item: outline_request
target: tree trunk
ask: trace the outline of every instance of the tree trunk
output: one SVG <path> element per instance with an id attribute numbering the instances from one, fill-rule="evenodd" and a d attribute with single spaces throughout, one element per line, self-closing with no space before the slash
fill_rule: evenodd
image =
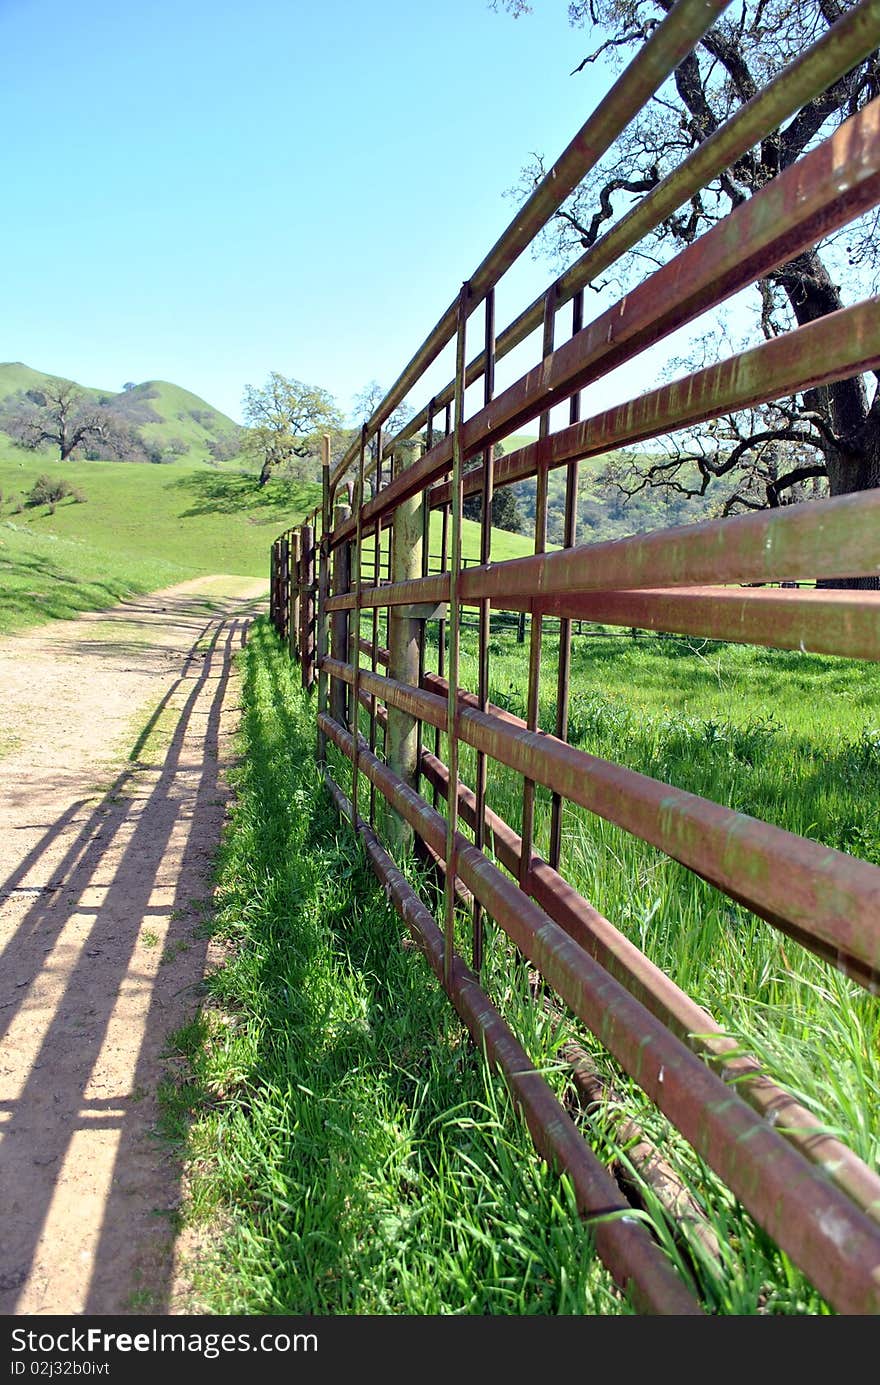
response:
<path id="1" fill-rule="evenodd" d="M 259 478 L 258 484 L 259 488 L 265 487 L 271 475 L 272 467 L 272 463 L 270 459 L 266 459 L 263 463 Z"/>
<path id="2" fill-rule="evenodd" d="M 880 391 L 857 436 L 845 450 L 828 451 L 827 462 L 830 495 L 837 496 L 851 494 L 880 486 Z M 820 580 L 818 585 L 824 588 L 880 590 L 880 575 L 867 577 Z"/>
<path id="3" fill-rule="evenodd" d="M 859 375 L 805 392 L 805 405 L 823 417 L 839 445 L 828 444 L 825 453 L 830 495 L 836 497 L 880 486 L 880 388 L 870 408 L 864 377 Z M 773 275 L 785 291 L 799 326 L 821 318 L 843 306 L 839 288 L 831 279 L 817 251 L 810 249 L 789 262 Z M 880 576 L 851 578 L 823 579 L 817 583 L 823 588 L 880 590 Z"/>

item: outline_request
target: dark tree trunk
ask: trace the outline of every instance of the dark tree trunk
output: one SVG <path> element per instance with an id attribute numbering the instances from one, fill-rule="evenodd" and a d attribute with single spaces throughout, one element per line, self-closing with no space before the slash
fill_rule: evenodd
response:
<path id="1" fill-rule="evenodd" d="M 825 454 L 830 496 L 837 497 L 880 486 L 880 392 L 869 409 L 865 379 L 859 375 L 805 392 L 804 400 L 807 407 L 825 419 L 830 433 L 838 441 L 836 445 L 829 440 Z M 833 283 L 817 251 L 810 249 L 784 266 L 773 276 L 785 291 L 799 326 L 805 325 L 843 307 L 838 286 Z M 880 576 L 853 578 L 823 579 L 817 584 L 824 588 L 880 590 Z"/>
<path id="2" fill-rule="evenodd" d="M 834 496 L 845 495 L 880 487 L 880 415 L 876 400 L 862 426 L 845 451 L 828 452 L 827 463 L 830 493 Z M 880 590 L 880 574 L 870 577 L 830 579 L 819 582 L 821 587 L 870 590 Z"/>
<path id="3" fill-rule="evenodd" d="M 259 488 L 265 487 L 271 475 L 272 468 L 272 464 L 271 460 L 267 459 L 263 463 L 259 478 L 258 484 Z"/>
<path id="4" fill-rule="evenodd" d="M 874 417 L 873 410 L 845 450 L 829 449 L 827 460 L 830 493 L 834 496 L 880 487 L 880 417 Z"/>

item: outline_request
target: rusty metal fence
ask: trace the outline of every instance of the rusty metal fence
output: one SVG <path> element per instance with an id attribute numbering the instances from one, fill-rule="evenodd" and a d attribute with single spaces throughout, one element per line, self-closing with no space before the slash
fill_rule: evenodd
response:
<path id="1" fill-rule="evenodd" d="M 880 1178 L 745 1055 L 708 1015 L 571 886 L 560 871 L 563 805 L 577 804 L 654 846 L 875 994 L 880 983 L 880 868 L 582 751 L 567 742 L 572 622 L 581 620 L 869 660 L 880 658 L 880 593 L 866 590 L 748 585 L 872 576 L 880 572 L 880 490 L 578 547 L 575 520 L 579 460 L 880 366 L 880 301 L 870 299 L 583 419 L 580 390 L 880 201 L 880 102 L 874 101 L 596 320 L 584 322 L 584 288 L 705 184 L 880 44 L 880 1 L 864 0 L 662 181 L 498 336 L 493 295 L 500 277 L 725 7 L 726 0 L 680 0 L 517 214 L 334 468 L 325 452 L 323 503 L 304 526 L 279 536 L 272 549 L 271 616 L 310 686 L 317 682 L 318 753 L 333 800 L 363 841 L 369 860 L 479 1046 L 505 1077 L 543 1156 L 570 1174 L 582 1215 L 594 1219 L 596 1248 L 619 1285 L 645 1311 L 692 1313 L 701 1310 L 643 1224 L 624 1215 L 629 1205 L 480 984 L 486 920 L 504 932 L 571 1012 L 586 1025 L 836 1310 L 870 1314 L 880 1309 Z M 491 611 L 526 613 L 530 617 L 529 674 L 524 719 L 489 703 L 489 620 Z M 537 477 L 535 555 L 492 562 L 491 500 L 495 487 Z M 392 438 L 383 425 L 450 342 L 455 341 L 455 376 Z M 412 842 L 446 881 L 442 929 L 394 860 Z M 521 830 L 517 832 L 490 807 L 486 772 L 493 761 L 522 776 Z M 552 616 L 559 630 L 554 733 L 538 727 L 539 684 L 548 675 L 543 622 Z M 495 392 L 495 362 L 542 326 L 541 360 L 502 391 Z M 545 552 L 548 472 L 566 467 L 565 547 Z M 465 569 L 461 552 L 463 499 L 482 494 L 481 562 Z M 478 613 L 479 678 L 471 690 L 460 681 L 462 612 L 471 607 Z M 536 787 L 553 798 L 547 860 L 534 850 Z M 538 440 L 494 461 L 492 444 L 537 418 Z M 328 765 L 328 741 L 351 763 L 350 787 L 337 784 Z M 431 512 L 440 512 L 440 571 L 429 562 Z M 453 944 L 462 907 L 471 917 L 467 960 Z M 568 401 L 568 425 L 553 431 L 550 409 Z M 482 405 L 467 413 L 466 389 L 482 380 Z M 571 335 L 556 343 L 562 309 L 570 303 Z M 460 772 L 460 748 L 474 754 L 472 784 Z M 481 309 L 477 348 L 469 360 L 470 319 Z M 383 531 L 389 531 L 387 576 L 381 576 Z"/>

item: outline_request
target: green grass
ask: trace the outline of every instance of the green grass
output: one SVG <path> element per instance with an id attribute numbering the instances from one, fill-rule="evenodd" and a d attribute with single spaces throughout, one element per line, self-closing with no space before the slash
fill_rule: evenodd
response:
<path id="1" fill-rule="evenodd" d="M 273 478 L 262 491 L 253 475 L 216 471 L 184 462 L 168 465 L 98 462 L 61 463 L 0 444 L 0 633 L 52 618 L 69 617 L 82 610 L 103 608 L 133 593 L 152 590 L 200 575 L 220 573 L 253 577 L 267 575 L 270 541 L 280 529 L 299 521 L 316 502 L 316 486 Z M 85 504 L 68 497 L 54 506 L 25 506 L 27 494 L 40 474 L 64 478 L 85 496 Z"/>
<path id="2" fill-rule="evenodd" d="M 70 618 L 85 610 L 101 609 L 134 594 L 170 584 L 188 574 L 178 565 L 158 560 L 104 551 L 87 542 L 34 531 L 18 521 L 0 519 L 0 633 L 6 633 L 55 618 Z"/>
<path id="3" fill-rule="evenodd" d="M 165 1132 L 183 1141 L 187 1112 L 194 1121 L 187 1138 L 192 1174 L 190 1218 L 216 1219 L 229 1229 L 197 1286 L 205 1311 L 225 1313 L 431 1314 L 615 1313 L 625 1311 L 577 1216 L 569 1188 L 532 1157 L 530 1141 L 501 1084 L 489 1077 L 420 955 L 401 946 L 402 927 L 319 785 L 314 758 L 314 711 L 268 625 L 259 622 L 244 653 L 243 764 L 236 774 L 237 805 L 220 862 L 217 929 L 230 946 L 231 960 L 212 979 L 212 1002 L 202 1015 L 203 1032 L 177 1035 L 176 1052 L 189 1063 L 163 1091 Z"/>
<path id="4" fill-rule="evenodd" d="M 880 830 L 875 809 L 880 787 L 880 668 L 851 661 L 679 639 L 583 638 L 574 640 L 570 740 L 586 750 L 880 864 Z M 680 866 L 608 822 L 569 804 L 564 814 L 562 874 L 760 1061 L 770 1076 L 795 1095 L 874 1169 L 880 1162 L 880 1014 L 874 997 Z M 819 1313 L 827 1311 L 819 1296 L 597 1042 L 581 1033 L 599 1068 L 700 1201 L 724 1251 L 721 1271 L 690 1247 L 705 1305 L 718 1313 Z M 502 631 L 490 641 L 490 699 L 524 715 L 528 649 Z M 493 763 L 489 778 L 489 804 L 518 830 L 521 822 L 521 778 Z M 556 637 L 548 633 L 543 647 L 540 726 L 554 728 Z M 493 995 L 515 995 L 508 978 L 509 950 L 493 935 L 486 975 Z M 547 854 L 550 795 L 539 787 L 536 808 L 536 848 Z M 464 634 L 461 682 L 476 687 L 475 637 Z M 474 754 L 462 746 L 460 766 L 465 783 L 474 784 Z M 652 1205 L 661 1240 L 669 1240 L 675 1230 Z M 626 1162 L 608 1131 L 607 1158 Z M 348 789 L 350 771 L 342 767 L 339 781 Z M 523 1012 L 513 1012 L 522 1031 Z"/>
<path id="5" fill-rule="evenodd" d="M 191 1215 L 229 1227 L 199 1287 L 207 1312 L 610 1314 L 627 1310 L 593 1257 L 567 1188 L 539 1163 L 500 1083 L 489 1077 L 420 956 L 400 946 L 402 928 L 319 788 L 313 757 L 314 714 L 272 632 L 260 623 L 245 654 L 243 763 L 237 778 L 238 805 L 221 861 L 217 928 L 230 944 L 231 961 L 215 978 L 199 1044 L 186 1039 L 187 1064 L 168 1099 L 169 1121 L 188 1145 L 194 1176 Z M 584 748 L 880 861 L 880 831 L 869 810 L 880 788 L 880 741 L 876 719 L 879 670 L 844 661 L 677 640 L 583 639 L 575 644 L 571 739 Z M 880 1027 L 874 999 L 660 854 L 576 808 L 564 816 L 564 874 L 758 1057 L 770 1072 L 875 1167 L 879 1157 Z M 630 1169 L 657 1235 L 712 1313 L 823 1314 L 822 1298 L 591 1036 L 549 1021 L 531 997 L 528 970 L 496 931 L 489 929 L 485 983 L 556 1091 L 565 1089 L 557 1049 L 574 1032 L 590 1048 L 598 1067 L 701 1203 L 721 1249 L 716 1263 Z M 526 650 L 503 633 L 492 640 L 492 698 L 521 711 Z M 493 808 L 518 826 L 520 783 L 495 765 L 488 790 Z M 587 1135 L 607 1163 L 628 1168 L 628 1151 L 598 1116 Z M 547 841 L 548 796 L 538 791 L 537 845 Z M 542 725 L 553 724 L 552 678 L 540 703 Z M 463 681 L 474 683 L 473 644 L 465 638 Z M 546 638 L 544 669 L 553 670 L 555 639 Z M 472 782 L 473 758 L 463 749 L 462 774 Z"/>
<path id="6" fill-rule="evenodd" d="M 0 487 L 4 495 L 3 515 L 35 533 L 85 541 L 109 553 L 127 554 L 174 564 L 190 575 L 214 572 L 259 576 L 268 571 L 268 549 L 277 531 L 301 520 L 318 498 L 318 488 L 312 484 L 273 478 L 262 491 L 252 474 L 216 471 L 184 462 L 166 464 L 76 461 L 63 464 L 44 455 L 36 457 L 9 446 L 0 450 Z M 53 515 L 45 505 L 13 513 L 41 473 L 63 478 L 85 495 L 85 504 L 66 499 L 57 504 Z"/>
<path id="7" fill-rule="evenodd" d="M 880 671 L 879 666 L 811 655 L 674 639 L 575 639 L 569 739 L 581 748 L 880 865 L 880 825 L 876 812 L 880 783 Z M 797 1096 L 872 1168 L 880 1166 L 880 1015 L 875 997 L 662 854 L 581 808 L 565 807 L 562 874 L 759 1060 L 772 1078 Z M 725 1246 L 737 1248 L 726 1286 L 704 1279 L 705 1296 L 721 1311 L 749 1311 L 749 1301 L 766 1300 L 764 1311 L 823 1311 L 817 1297 L 638 1091 L 594 1045 L 597 1059 L 665 1151 L 676 1150 L 685 1178 L 700 1194 Z M 527 650 L 503 634 L 494 639 L 490 665 L 491 699 L 523 714 Z M 495 764 L 490 777 L 489 801 L 495 810 L 519 828 L 522 780 Z M 540 726 L 554 728 L 556 638 L 546 637 L 544 647 Z M 538 790 L 536 845 L 545 855 L 548 847 L 549 794 Z M 473 642 L 465 648 L 462 682 L 476 686 Z M 473 754 L 463 752 L 462 773 L 473 782 Z"/>
<path id="8" fill-rule="evenodd" d="M 0 634 L 53 617 L 68 617 L 82 610 L 105 607 L 126 596 L 205 574 L 267 576 L 271 541 L 279 532 L 301 521 L 319 500 L 319 486 L 275 477 L 261 490 L 253 473 L 213 469 L 184 460 L 174 463 L 60 462 L 46 454 L 34 455 L 0 442 Z M 26 506 L 26 498 L 38 476 L 65 479 L 86 498 L 82 504 L 70 496 L 54 505 Z M 532 550 L 524 537 L 495 530 L 494 541 L 497 559 L 519 556 Z M 479 552 L 479 526 L 466 520 L 463 527 L 463 553 L 475 559 Z M 439 515 L 432 516 L 432 553 L 440 552 Z"/>
<path id="9" fill-rule="evenodd" d="M 875 809 L 880 789 L 880 668 L 876 665 L 796 653 L 651 637 L 642 640 L 574 638 L 569 739 L 577 747 L 880 865 L 880 826 Z M 867 1035 L 852 1043 L 874 1055 L 866 1069 L 852 1074 L 857 1090 L 838 1101 L 813 1078 L 813 1100 L 838 1129 L 864 1129 L 862 1078 L 880 1094 L 880 1065 L 876 1060 L 880 1021 L 876 1000 L 653 848 L 582 809 L 568 804 L 563 818 L 563 872 L 687 991 L 746 1038 L 782 1030 L 774 1066 L 781 1077 L 795 1059 L 807 1082 L 810 1066 L 817 1073 L 826 1040 L 818 989 L 832 994 L 856 1027 L 868 1025 Z M 528 647 L 503 634 L 493 637 L 490 659 L 490 699 L 524 715 Z M 490 804 L 516 828 L 520 822 L 521 780 L 502 766 L 493 767 Z M 555 721 L 556 636 L 547 636 L 543 646 L 540 726 L 551 731 Z M 540 791 L 536 827 L 536 847 L 546 852 L 550 795 Z M 465 642 L 461 681 L 477 686 L 473 638 Z M 880 1158 L 880 1129 L 858 1151 L 871 1163 Z M 473 754 L 462 750 L 465 777 L 472 773 Z M 817 1029 L 811 1035 L 804 1014 L 814 1013 Z"/>

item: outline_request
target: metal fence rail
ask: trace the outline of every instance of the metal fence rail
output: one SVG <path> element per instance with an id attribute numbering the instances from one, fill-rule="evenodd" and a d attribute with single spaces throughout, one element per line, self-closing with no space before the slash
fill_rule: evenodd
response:
<path id="1" fill-rule="evenodd" d="M 580 418 L 580 390 L 880 201 L 880 102 L 875 100 L 605 313 L 584 323 L 583 287 L 727 165 L 880 44 L 880 0 L 864 0 L 687 159 L 495 338 L 494 289 L 502 274 L 724 8 L 725 0 L 680 0 L 474 273 L 332 473 L 326 446 L 322 505 L 308 523 L 279 537 L 272 548 L 271 619 L 301 665 L 304 687 L 318 686 L 318 754 L 336 805 L 360 835 L 371 863 L 477 1042 L 505 1076 L 544 1157 L 569 1172 L 584 1216 L 626 1209 L 619 1192 L 480 985 L 486 920 L 502 931 L 836 1309 L 850 1314 L 880 1311 L 880 1178 L 722 1033 L 718 1025 L 565 880 L 561 829 L 564 804 L 578 804 L 660 850 L 873 993 L 880 991 L 880 868 L 585 752 L 567 743 L 572 622 L 582 621 L 871 660 L 880 659 L 880 591 L 737 585 L 870 577 L 880 574 L 880 492 L 870 492 L 592 545 L 576 545 L 575 518 L 579 460 L 880 366 L 880 301 L 869 299 L 589 418 Z M 596 1222 L 596 1247 L 619 1284 L 645 1311 L 700 1312 L 643 1225 L 603 1215 Z M 490 617 L 499 611 L 529 618 L 529 674 L 521 718 L 489 702 Z M 537 476 L 534 556 L 492 562 L 491 500 L 495 487 Z M 456 376 L 391 439 L 384 423 L 451 340 L 456 342 Z M 440 868 L 446 893 L 442 929 L 394 862 L 413 845 Z M 490 764 L 505 765 L 523 780 L 519 833 L 492 810 L 487 784 Z M 496 396 L 494 363 L 543 323 L 541 360 Z M 566 466 L 565 547 L 546 553 L 547 473 Z M 559 635 L 553 734 L 537 726 L 541 676 L 548 677 L 544 630 L 551 619 Z M 461 553 L 463 501 L 469 493 L 483 496 L 480 561 L 467 566 Z M 467 610 L 477 612 L 477 688 L 460 684 L 460 635 Z M 537 787 L 552 795 L 548 860 L 534 849 Z M 537 419 L 538 441 L 494 461 L 492 443 Z M 472 913 L 469 963 L 454 948 L 457 909 Z M 353 766 L 347 786 L 333 780 L 328 742 Z M 468 361 L 469 320 L 482 307 L 479 351 Z M 571 302 L 571 337 L 556 344 L 557 315 Z M 482 378 L 483 404 L 467 414 L 465 388 Z M 568 425 L 552 431 L 550 410 L 568 401 Z M 473 783 L 461 777 L 460 748 L 474 752 Z M 440 553 L 431 551 L 431 511 L 439 511 Z"/>

